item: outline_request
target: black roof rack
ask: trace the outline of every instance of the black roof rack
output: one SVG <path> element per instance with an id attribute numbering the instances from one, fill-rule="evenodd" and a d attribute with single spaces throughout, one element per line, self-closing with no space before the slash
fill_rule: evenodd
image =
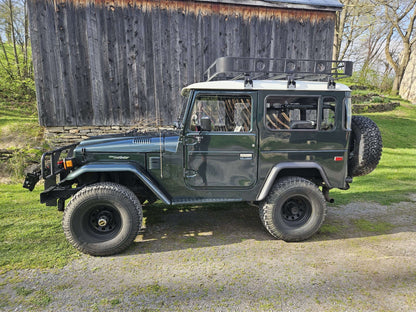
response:
<path id="1" fill-rule="evenodd" d="M 293 59 L 257 58 L 243 57 L 232 57 L 228 56 L 219 58 L 205 71 L 206 81 L 219 80 L 243 80 L 277 79 L 327 81 L 333 82 L 336 79 L 351 76 L 353 69 L 353 62 L 349 61 L 315 60 Z"/>

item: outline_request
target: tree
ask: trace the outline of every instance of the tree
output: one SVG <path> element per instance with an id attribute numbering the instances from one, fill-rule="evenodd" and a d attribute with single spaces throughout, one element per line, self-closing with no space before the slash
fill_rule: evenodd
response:
<path id="1" fill-rule="evenodd" d="M 27 4 L 26 0 L 0 0 L 0 89 L 3 93 L 18 92 L 23 93 L 29 91 L 32 97 L 34 96 L 33 87 L 33 75 L 32 64 L 30 54 L 30 49 Z M 9 89 L 14 86 L 14 90 Z"/>
<path id="2" fill-rule="evenodd" d="M 415 27 L 416 13 L 416 0 L 409 0 L 405 1 L 401 0 L 372 0 L 373 4 L 382 8 L 382 12 L 387 33 L 384 47 L 385 55 L 387 61 L 393 69 L 395 73 L 392 89 L 392 93 L 397 94 L 404 75 L 405 70 L 409 63 L 412 50 L 416 41 Z M 401 48 L 398 54 L 397 52 L 397 47 Z"/>
<path id="3" fill-rule="evenodd" d="M 337 12 L 335 24 L 333 58 L 335 60 L 343 60 L 353 47 L 358 38 L 364 34 L 369 25 L 365 16 L 371 16 L 372 7 L 367 0 L 340 0 L 344 6 L 343 11 Z"/>

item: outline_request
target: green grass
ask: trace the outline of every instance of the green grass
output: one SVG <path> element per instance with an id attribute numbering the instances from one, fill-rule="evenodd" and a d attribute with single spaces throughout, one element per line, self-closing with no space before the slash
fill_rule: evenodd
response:
<path id="1" fill-rule="evenodd" d="M 29 144 L 33 143 L 33 139 L 39 139 L 41 128 L 38 123 L 36 105 L 34 102 L 18 103 L 0 100 L 0 144 L 10 142 L 10 139 L 14 139 L 20 142 L 25 142 Z M 19 133 L 18 137 L 15 136 Z"/>
<path id="2" fill-rule="evenodd" d="M 48 148 L 43 141 L 43 128 L 39 126 L 37 115 L 36 104 L 32 102 L 17 103 L 13 102 L 0 100 L 0 149 L 5 149 L 14 151 L 13 157 L 7 161 L 0 162 L 0 178 L 6 177 L 10 180 L 15 181 L 22 179 L 24 169 L 33 162 L 38 161 L 43 151 Z"/>
<path id="3" fill-rule="evenodd" d="M 66 241 L 62 230 L 61 223 L 62 213 L 57 211 L 56 207 L 47 207 L 39 202 L 40 187 L 38 187 L 32 192 L 23 189 L 21 185 L 8 185 L 0 184 L 0 257 L 0 273 L 12 269 L 62 267 L 77 256 L 77 252 Z"/>
<path id="4" fill-rule="evenodd" d="M 379 234 L 383 234 L 387 233 L 395 227 L 391 224 L 386 222 L 374 222 L 364 219 L 353 220 L 354 225 L 361 231 L 379 233 Z"/>
<path id="5" fill-rule="evenodd" d="M 331 191 L 331 195 L 335 198 L 337 204 L 344 204 L 353 201 L 372 201 L 387 205 L 388 204 L 408 200 L 408 195 L 416 192 L 416 106 L 403 101 L 400 108 L 390 112 L 364 114 L 376 122 L 379 127 L 382 134 L 383 142 L 383 151 L 380 163 L 376 169 L 369 175 L 355 178 L 348 191 L 335 190 Z"/>

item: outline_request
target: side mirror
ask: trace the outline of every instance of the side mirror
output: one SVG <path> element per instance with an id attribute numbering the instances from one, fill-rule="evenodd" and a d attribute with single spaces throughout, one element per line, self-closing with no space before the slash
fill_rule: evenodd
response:
<path id="1" fill-rule="evenodd" d="M 201 131 L 210 131 L 212 130 L 211 119 L 209 117 L 205 116 L 206 117 L 202 117 L 200 121 L 201 123 Z"/>
<path id="2" fill-rule="evenodd" d="M 175 121 L 173 124 L 173 128 L 176 129 L 180 129 L 180 125 L 178 121 Z"/>

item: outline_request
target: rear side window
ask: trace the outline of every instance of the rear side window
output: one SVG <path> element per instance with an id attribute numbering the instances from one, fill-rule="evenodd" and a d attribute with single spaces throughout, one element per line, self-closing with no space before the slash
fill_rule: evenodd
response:
<path id="1" fill-rule="evenodd" d="M 306 96 L 270 96 L 266 98 L 266 107 L 265 122 L 268 129 L 273 130 L 313 130 L 330 131 L 336 128 L 336 99 L 332 97 Z"/>
<path id="2" fill-rule="evenodd" d="M 307 129 L 312 130 L 317 129 L 317 125 L 319 101 L 319 97 L 305 97 L 283 96 L 270 96 L 266 98 L 266 126 L 271 130 Z"/>
<path id="3" fill-rule="evenodd" d="M 327 130 L 327 131 L 331 130 L 335 128 L 335 119 L 336 99 L 332 97 L 324 97 L 323 99 L 322 114 L 321 126 L 321 130 Z"/>

